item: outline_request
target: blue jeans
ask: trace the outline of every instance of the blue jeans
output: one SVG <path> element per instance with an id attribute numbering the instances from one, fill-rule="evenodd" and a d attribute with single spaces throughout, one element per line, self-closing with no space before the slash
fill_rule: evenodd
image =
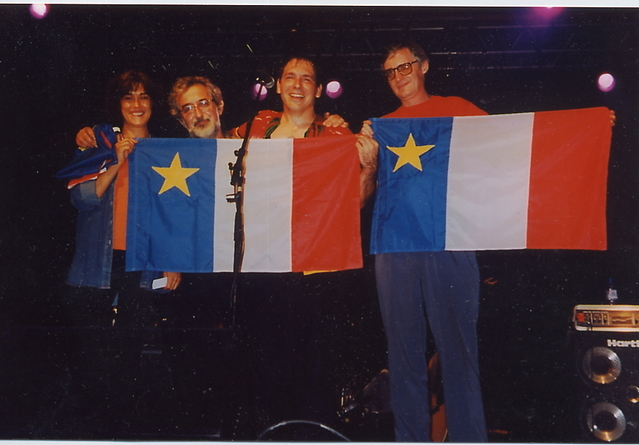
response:
<path id="1" fill-rule="evenodd" d="M 429 325 L 434 338 L 442 371 L 447 423 L 450 442 L 487 442 L 487 437 L 479 375 L 476 327 L 479 307 L 479 274 L 474 252 L 413 252 L 379 254 L 375 256 L 377 285 L 381 311 L 388 342 L 391 403 L 395 420 L 396 441 L 430 442 L 430 411 L 427 378 L 427 334 Z"/>

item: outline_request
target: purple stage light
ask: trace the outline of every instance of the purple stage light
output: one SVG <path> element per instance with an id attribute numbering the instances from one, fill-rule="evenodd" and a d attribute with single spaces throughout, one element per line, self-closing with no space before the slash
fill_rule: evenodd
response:
<path id="1" fill-rule="evenodd" d="M 342 95 L 343 89 L 339 81 L 330 81 L 326 86 L 326 92 L 327 96 L 333 99 L 335 99 Z"/>
<path id="2" fill-rule="evenodd" d="M 557 16 L 560 15 L 564 8 L 560 7 L 534 7 L 533 10 L 533 15 L 536 20 L 540 21 L 545 22 L 549 21 L 553 19 Z"/>
<path id="3" fill-rule="evenodd" d="M 266 98 L 268 93 L 268 89 L 263 85 L 259 84 L 261 83 L 257 83 L 253 86 L 252 91 L 252 95 L 253 99 L 256 99 L 261 101 L 265 99 Z M 259 98 L 257 97 L 258 95 L 259 93 Z"/>
<path id="4" fill-rule="evenodd" d="M 33 17 L 37 19 L 41 19 L 45 17 L 48 13 L 50 7 L 46 4 L 31 4 L 30 7 L 30 12 L 32 16 Z"/>
<path id="5" fill-rule="evenodd" d="M 597 84 L 599 89 L 604 92 L 608 92 L 615 88 L 615 78 L 609 73 L 603 73 L 598 77 Z"/>

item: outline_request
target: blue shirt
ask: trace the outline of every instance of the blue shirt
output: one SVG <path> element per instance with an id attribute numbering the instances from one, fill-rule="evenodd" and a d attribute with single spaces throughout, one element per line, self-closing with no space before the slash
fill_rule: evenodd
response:
<path id="1" fill-rule="evenodd" d="M 111 183 L 102 197 L 96 196 L 95 181 L 92 180 L 75 185 L 71 190 L 71 203 L 78 211 L 75 252 L 67 280 L 67 284 L 74 286 L 87 286 L 106 289 L 110 289 L 113 253 L 113 202 L 115 181 Z M 151 289 L 152 280 L 162 275 L 160 272 L 142 271 L 140 287 Z"/>

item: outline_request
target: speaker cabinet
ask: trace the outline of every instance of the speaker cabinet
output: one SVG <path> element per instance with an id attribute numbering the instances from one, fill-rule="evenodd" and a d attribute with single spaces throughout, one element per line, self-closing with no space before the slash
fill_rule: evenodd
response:
<path id="1" fill-rule="evenodd" d="M 575 349 L 575 363 L 579 376 L 577 385 L 580 431 L 586 441 L 599 442 L 639 443 L 639 332 L 586 332 L 572 332 Z"/>

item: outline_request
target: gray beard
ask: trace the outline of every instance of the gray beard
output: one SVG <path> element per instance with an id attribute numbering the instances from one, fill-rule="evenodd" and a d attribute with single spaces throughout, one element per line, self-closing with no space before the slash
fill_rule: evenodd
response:
<path id="1" fill-rule="evenodd" d="M 219 125 L 216 125 L 211 128 L 199 129 L 193 129 L 189 131 L 190 138 L 217 138 L 221 132 L 221 129 Z"/>

